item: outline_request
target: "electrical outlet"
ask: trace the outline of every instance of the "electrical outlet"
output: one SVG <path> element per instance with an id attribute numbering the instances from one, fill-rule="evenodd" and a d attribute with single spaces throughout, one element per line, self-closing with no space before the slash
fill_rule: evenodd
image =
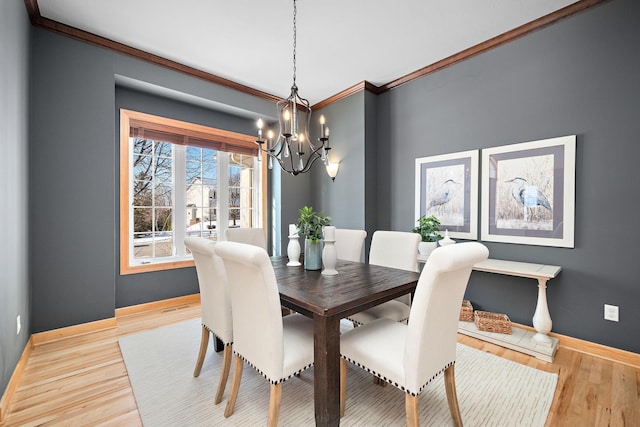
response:
<path id="1" fill-rule="evenodd" d="M 17 333 L 15 334 L 19 335 L 21 330 L 21 318 L 19 314 L 16 319 L 16 327 Z"/>
<path id="2" fill-rule="evenodd" d="M 616 322 L 620 321 L 619 320 L 619 307 L 614 305 L 604 304 L 604 319 Z"/>

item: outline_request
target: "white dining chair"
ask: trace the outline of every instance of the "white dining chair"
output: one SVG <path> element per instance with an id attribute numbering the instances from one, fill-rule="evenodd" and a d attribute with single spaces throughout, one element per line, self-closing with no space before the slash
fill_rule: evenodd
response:
<path id="1" fill-rule="evenodd" d="M 381 379 L 404 391 L 407 426 L 419 426 L 418 397 L 424 388 L 443 371 L 445 376 L 445 386 L 449 409 L 456 426 L 462 426 L 455 385 L 454 366 L 456 359 L 456 350 L 458 323 L 460 308 L 473 265 L 488 258 L 489 250 L 479 242 L 469 242 L 438 248 L 432 252 L 419 278 L 411 310 L 411 314 L 407 325 L 387 319 L 380 319 L 341 334 L 340 350 L 341 354 L 341 417 L 345 411 L 347 361 L 359 366 Z"/>
<path id="2" fill-rule="evenodd" d="M 225 239 L 229 241 L 242 243 L 249 244 L 260 247 L 266 250 L 268 250 L 266 241 L 265 237 L 265 233 L 263 228 L 227 228 L 225 231 Z"/>
<path id="3" fill-rule="evenodd" d="M 418 272 L 417 249 L 420 239 L 420 235 L 412 232 L 384 231 L 378 231 L 374 232 L 369 253 L 369 264 Z M 380 318 L 387 318 L 399 322 L 404 322 L 409 318 L 411 299 L 410 294 L 405 296 L 389 301 L 366 310 L 349 316 L 348 320 L 352 321 L 356 327 Z"/>
<path id="4" fill-rule="evenodd" d="M 268 419 L 268 426 L 277 426 L 279 415 L 282 392 L 282 382 L 313 366 L 314 356 L 314 343 L 313 320 L 298 314 L 293 314 L 283 317 L 280 308 L 280 298 L 274 270 L 267 252 L 261 248 L 251 245 L 228 241 L 217 243 L 216 252 L 223 260 L 227 273 L 232 305 L 234 343 L 233 348 L 235 362 L 231 389 L 224 414 L 227 418 L 233 413 L 241 380 L 244 360 L 271 383 Z"/>
<path id="5" fill-rule="evenodd" d="M 266 244 L 264 229 L 262 228 L 229 228 L 225 230 L 225 239 L 229 241 L 253 245 L 264 249 L 268 251 L 267 242 Z M 290 314 L 292 311 L 284 307 L 281 308 L 283 314 Z"/>
<path id="6" fill-rule="evenodd" d="M 335 228 L 335 241 L 334 246 L 336 250 L 337 259 L 345 260 L 349 261 L 360 262 L 362 258 L 362 253 L 364 245 L 364 241 L 367 235 L 366 230 L 344 229 Z"/>
<path id="7" fill-rule="evenodd" d="M 227 277 L 223 262 L 215 253 L 216 242 L 202 237 L 187 237 L 184 241 L 185 245 L 193 255 L 197 274 L 200 293 L 201 307 L 201 322 L 202 326 L 200 348 L 193 375 L 199 377 L 208 347 L 210 333 L 222 341 L 224 346 L 222 367 L 217 392 L 214 400 L 215 404 L 221 403 L 230 369 L 232 354 L 233 330 L 232 324 L 231 302 L 227 285 Z"/>

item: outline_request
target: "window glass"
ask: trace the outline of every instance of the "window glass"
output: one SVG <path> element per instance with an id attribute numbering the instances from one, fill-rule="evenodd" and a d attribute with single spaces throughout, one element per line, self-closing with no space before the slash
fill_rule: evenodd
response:
<path id="1" fill-rule="evenodd" d="M 217 225 L 217 214 L 218 202 L 217 198 L 218 188 L 217 184 L 218 162 L 218 151 L 211 149 L 192 147 L 187 147 L 186 190 L 186 236 L 199 236 L 206 237 L 212 240 L 218 240 Z"/>
<path id="2" fill-rule="evenodd" d="M 218 241 L 227 227 L 260 227 L 263 220 L 265 196 L 262 192 L 263 173 L 256 173 L 259 164 L 253 137 L 121 109 L 121 274 L 187 266 L 192 259 L 182 240 L 188 236 L 199 236 Z"/>

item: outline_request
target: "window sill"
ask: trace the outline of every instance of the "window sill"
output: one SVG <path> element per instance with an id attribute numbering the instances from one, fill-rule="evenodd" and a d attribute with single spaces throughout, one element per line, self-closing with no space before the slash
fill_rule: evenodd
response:
<path id="1" fill-rule="evenodd" d="M 193 259 L 187 260 L 173 260 L 165 262 L 157 262 L 145 264 L 141 264 L 128 266 L 121 266 L 120 274 L 124 275 L 142 273 L 148 272 L 169 270 L 174 269 L 191 267 L 195 265 Z"/>

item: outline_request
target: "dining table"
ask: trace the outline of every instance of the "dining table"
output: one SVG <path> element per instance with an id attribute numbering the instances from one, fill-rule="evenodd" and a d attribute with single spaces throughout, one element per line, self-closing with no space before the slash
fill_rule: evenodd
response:
<path id="1" fill-rule="evenodd" d="M 314 406 L 316 426 L 338 426 L 340 422 L 340 321 L 348 316 L 406 294 L 415 292 L 420 273 L 357 262 L 338 260 L 336 268 L 338 275 L 323 275 L 321 270 L 307 270 L 302 266 L 287 266 L 288 258 L 284 256 L 276 256 L 271 258 L 277 280 L 281 303 L 285 307 L 313 319 L 314 331 Z"/>

